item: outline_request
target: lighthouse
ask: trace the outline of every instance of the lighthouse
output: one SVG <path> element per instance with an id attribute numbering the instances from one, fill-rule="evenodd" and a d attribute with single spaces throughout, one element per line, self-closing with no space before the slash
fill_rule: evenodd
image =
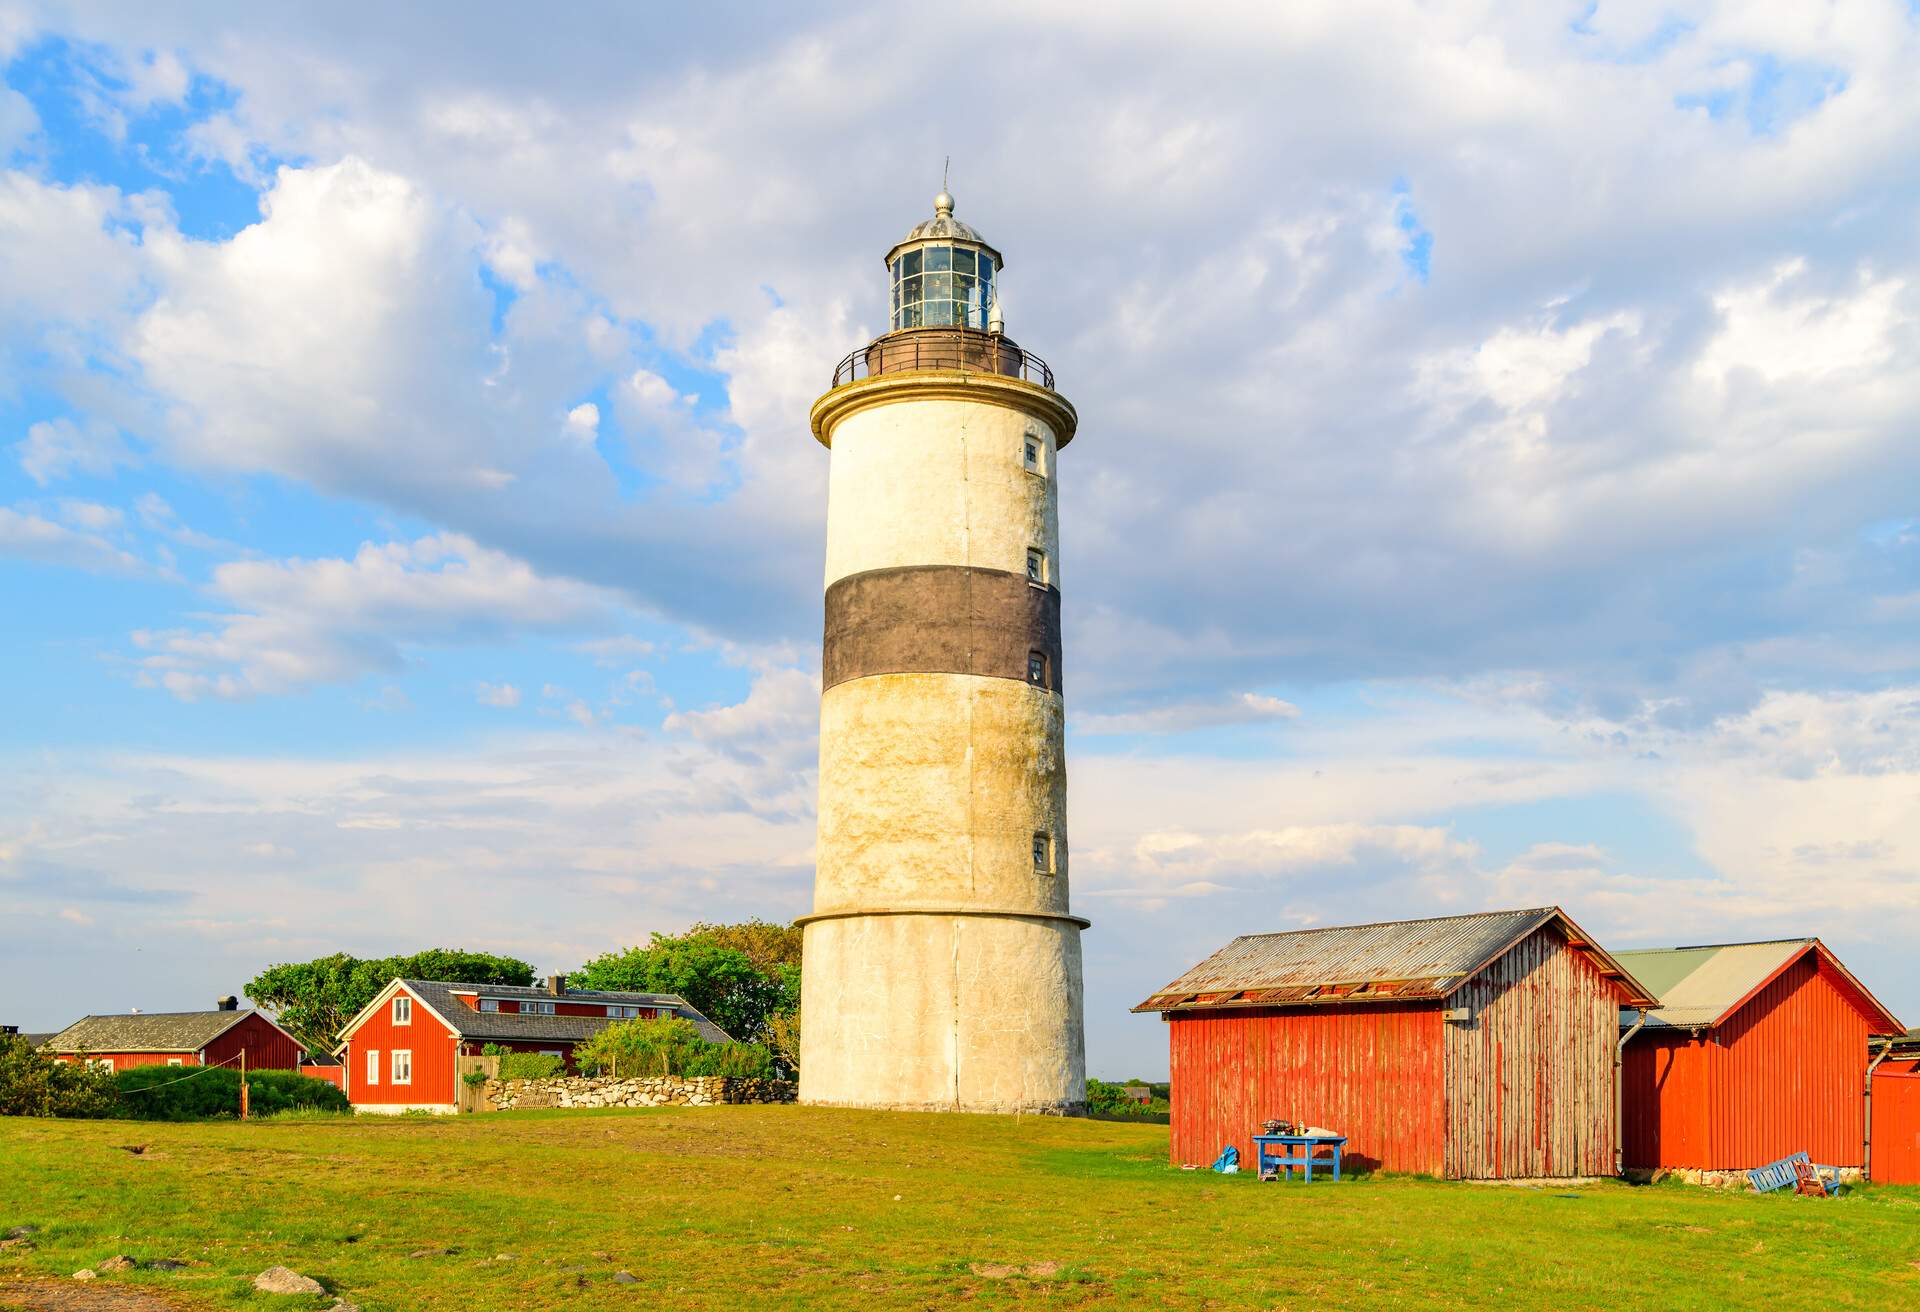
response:
<path id="1" fill-rule="evenodd" d="M 942 190 L 933 213 L 887 252 L 890 331 L 845 359 L 810 415 L 813 434 L 830 452 L 815 898 L 804 924 L 800 1097 L 805 1103 L 895 1109 L 1074 1114 L 1085 1108 L 1081 932 L 1090 923 L 1069 911 L 1057 459 L 1076 433 L 1077 417 L 1044 362 L 1005 336 L 999 310 L 1003 256 L 954 212 L 954 198 Z"/>

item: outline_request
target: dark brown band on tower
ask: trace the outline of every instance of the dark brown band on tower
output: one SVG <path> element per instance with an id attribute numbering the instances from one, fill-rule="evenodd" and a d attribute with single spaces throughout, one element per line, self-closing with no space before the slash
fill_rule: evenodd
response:
<path id="1" fill-rule="evenodd" d="M 964 566 L 910 566 L 868 571 L 838 579 L 826 591 L 822 690 L 856 678 L 883 673 L 950 673 L 1009 678 L 1062 691 L 1060 595 L 1056 588 L 1032 585 L 1022 574 Z M 1034 671 L 1036 654 L 1043 668 Z"/>

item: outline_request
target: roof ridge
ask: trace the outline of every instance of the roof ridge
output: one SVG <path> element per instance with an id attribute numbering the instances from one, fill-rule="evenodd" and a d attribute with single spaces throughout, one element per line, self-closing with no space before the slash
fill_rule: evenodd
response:
<path id="1" fill-rule="evenodd" d="M 1236 940 L 1279 937 L 1298 934 L 1380 928 L 1388 926 L 1428 924 L 1446 921 L 1460 921 L 1557 913 L 1560 909 L 1556 905 L 1531 908 L 1520 908 L 1445 916 L 1421 917 L 1335 925 L 1311 926 L 1295 930 L 1277 931 L 1236 936 Z"/>
<path id="2" fill-rule="evenodd" d="M 1814 945 L 1822 942 L 1817 936 L 1793 936 L 1771 939 L 1718 943 L 1620 949 L 1612 954 L 1617 957 L 1639 953 L 1662 952 L 1705 951 L 1739 947 L 1793 944 Z"/>

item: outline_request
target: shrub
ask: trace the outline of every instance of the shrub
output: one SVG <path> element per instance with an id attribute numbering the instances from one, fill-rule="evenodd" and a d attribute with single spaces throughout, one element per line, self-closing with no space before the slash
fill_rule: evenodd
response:
<path id="1" fill-rule="evenodd" d="M 226 1067 L 200 1068 L 144 1066 L 118 1072 L 114 1078 L 118 1097 L 113 1114 L 133 1119 L 176 1121 L 238 1116 L 240 1074 Z M 346 1094 L 330 1082 L 287 1071 L 250 1071 L 247 1076 L 250 1114 L 264 1116 L 293 1110 L 350 1111 Z"/>
<path id="2" fill-rule="evenodd" d="M 770 1077 L 774 1072 L 774 1055 L 756 1043 L 713 1044 L 704 1039 L 692 1022 L 681 1018 L 628 1020 L 609 1025 L 574 1050 L 578 1068 L 587 1073 L 626 1076 L 693 1076 Z"/>
<path id="3" fill-rule="evenodd" d="M 0 1115 L 25 1115 L 67 1117 L 96 1117 L 111 1114 L 115 1092 L 112 1074 L 78 1063 L 59 1062 L 33 1048 L 19 1035 L 0 1035 Z"/>
<path id="4" fill-rule="evenodd" d="M 538 1079 L 555 1077 L 565 1074 L 565 1059 L 542 1053 L 510 1052 L 500 1055 L 499 1079 Z"/>

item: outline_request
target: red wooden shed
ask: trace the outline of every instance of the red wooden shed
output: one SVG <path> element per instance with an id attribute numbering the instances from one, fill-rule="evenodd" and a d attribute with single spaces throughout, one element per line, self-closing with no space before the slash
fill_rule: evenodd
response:
<path id="1" fill-rule="evenodd" d="M 1635 1013 L 1623 1012 L 1620 1024 L 1630 1034 L 1625 1053 L 1625 1165 L 1631 1169 L 1746 1170 L 1803 1150 L 1824 1166 L 1861 1167 L 1865 1157 L 1866 1085 L 1870 1038 L 1902 1036 L 1901 1025 L 1817 938 L 1621 952 L 1620 960 L 1658 993 L 1660 1002 L 1634 1034 Z"/>
<path id="2" fill-rule="evenodd" d="M 214 1011 L 136 1013 L 86 1016 L 47 1041 L 46 1047 L 58 1061 L 81 1061 L 115 1071 L 146 1065 L 207 1066 L 230 1065 L 237 1069 L 243 1052 L 248 1070 L 297 1070 L 304 1052 L 298 1040 L 254 1008 L 240 1009 L 235 998 L 222 998 Z"/>
<path id="3" fill-rule="evenodd" d="M 1173 1162 L 1209 1163 L 1230 1143 L 1251 1162 L 1251 1137 L 1268 1118 L 1305 1122 L 1345 1134 L 1348 1166 L 1457 1178 L 1540 1178 L 1614 1174 L 1617 1018 L 1621 1006 L 1652 1003 L 1651 995 L 1557 907 L 1239 937 L 1133 1009 L 1160 1012 L 1169 1025 Z"/>
<path id="4" fill-rule="evenodd" d="M 1876 1045 L 1872 1074 L 1870 1176 L 1876 1183 L 1920 1184 L 1920 1030 L 1910 1029 L 1904 1038 L 1885 1045 Z"/>

